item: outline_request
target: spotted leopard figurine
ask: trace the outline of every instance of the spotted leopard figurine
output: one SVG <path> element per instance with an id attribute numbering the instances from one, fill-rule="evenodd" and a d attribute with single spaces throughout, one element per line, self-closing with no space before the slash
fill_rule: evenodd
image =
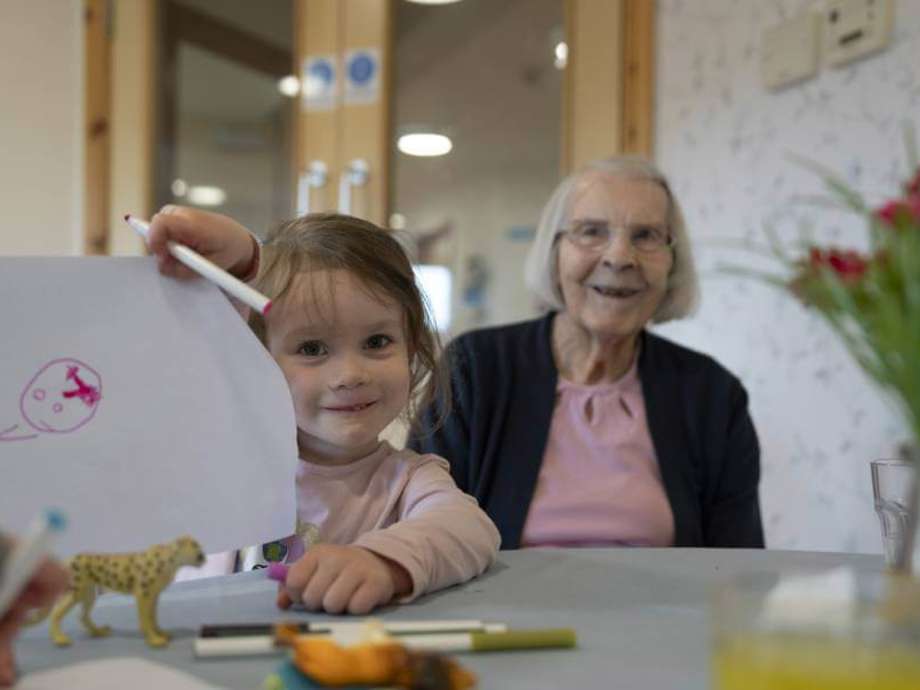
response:
<path id="1" fill-rule="evenodd" d="M 49 631 L 52 641 L 59 646 L 68 646 L 73 641 L 59 629 L 61 621 L 78 602 L 82 607 L 81 622 L 94 638 L 110 634 L 110 627 L 95 625 L 90 616 L 99 588 L 134 595 L 137 605 L 139 625 L 150 647 L 162 647 L 168 643 L 170 636 L 158 627 L 156 616 L 158 598 L 162 590 L 171 583 L 179 567 L 186 565 L 200 566 L 206 561 L 200 545 L 191 537 L 183 536 L 170 543 L 155 545 L 142 552 L 118 554 L 85 553 L 74 556 L 68 563 L 71 576 L 71 586 L 53 605 L 46 608 L 31 620 L 29 624 L 37 624 L 51 614 Z"/>

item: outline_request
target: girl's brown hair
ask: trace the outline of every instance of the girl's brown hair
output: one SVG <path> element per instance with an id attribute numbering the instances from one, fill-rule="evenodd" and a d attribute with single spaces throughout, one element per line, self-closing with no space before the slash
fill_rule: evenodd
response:
<path id="1" fill-rule="evenodd" d="M 269 232 L 262 249 L 261 264 L 253 286 L 276 303 L 285 298 L 298 274 L 322 270 L 345 270 L 352 274 L 369 290 L 394 300 L 403 309 L 405 334 L 409 353 L 410 387 L 408 419 L 415 419 L 416 411 L 436 402 L 440 415 L 433 429 L 438 428 L 448 413 L 450 380 L 444 365 L 439 364 L 440 342 L 432 321 L 426 299 L 418 287 L 409 258 L 393 235 L 372 223 L 355 217 L 338 214 L 309 214 L 283 223 Z M 250 327 L 264 345 L 268 343 L 265 322 L 259 315 L 252 315 L 249 320 Z"/>

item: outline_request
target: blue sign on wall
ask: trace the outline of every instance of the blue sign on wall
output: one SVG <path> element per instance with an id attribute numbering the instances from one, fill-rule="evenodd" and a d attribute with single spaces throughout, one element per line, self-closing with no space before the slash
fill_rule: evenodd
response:
<path id="1" fill-rule="evenodd" d="M 377 68 L 377 65 L 374 57 L 366 52 L 359 51 L 353 54 L 348 65 L 348 74 L 350 81 L 356 85 L 363 86 L 368 84 L 373 78 Z"/>
<path id="2" fill-rule="evenodd" d="M 307 111 L 322 110 L 327 110 L 335 107 L 336 93 L 336 65 L 334 56 L 317 55 L 304 58 L 301 78 L 302 86 L 302 97 Z"/>
<path id="3" fill-rule="evenodd" d="M 345 63 L 346 82 L 345 87 L 345 102 L 349 104 L 376 102 L 379 97 L 381 65 L 379 51 L 375 49 L 359 49 L 347 53 Z"/>

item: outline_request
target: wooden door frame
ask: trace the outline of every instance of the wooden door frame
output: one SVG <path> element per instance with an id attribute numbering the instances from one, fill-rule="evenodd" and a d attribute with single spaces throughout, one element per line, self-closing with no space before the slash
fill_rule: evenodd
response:
<path id="1" fill-rule="evenodd" d="M 322 189 L 309 190 L 312 210 L 333 211 L 338 209 L 341 178 L 354 160 L 360 159 L 369 165 L 369 174 L 365 184 L 354 193 L 352 212 L 385 227 L 389 215 L 391 164 L 392 29 L 394 9 L 392 0 L 295 0 L 297 35 L 296 51 L 298 64 L 302 65 L 309 57 L 332 57 L 336 64 L 335 98 L 330 107 L 319 106 L 308 109 L 300 102 L 297 133 L 297 175 L 304 175 L 313 161 L 322 162 L 327 172 L 327 181 Z M 349 102 L 345 95 L 345 57 L 348 51 L 374 50 L 378 57 L 379 80 L 377 97 L 366 102 Z"/>
<path id="2" fill-rule="evenodd" d="M 82 251 L 89 255 L 108 254 L 110 233 L 109 220 L 111 165 L 111 83 L 113 6 L 110 0 L 83 0 L 84 34 L 84 147 L 83 182 L 84 194 Z"/>
<path id="3" fill-rule="evenodd" d="M 562 171 L 568 173 L 578 169 L 591 160 L 611 155 L 629 153 L 651 158 L 654 154 L 655 0 L 565 0 L 565 31 L 568 48 L 568 62 L 563 82 Z"/>

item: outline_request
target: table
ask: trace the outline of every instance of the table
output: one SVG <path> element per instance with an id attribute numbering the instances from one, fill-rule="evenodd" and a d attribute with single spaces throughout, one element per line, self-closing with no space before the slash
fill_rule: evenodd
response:
<path id="1" fill-rule="evenodd" d="M 884 566 L 880 556 L 803 552 L 689 549 L 534 549 L 503 552 L 489 573 L 466 584 L 427 596 L 412 604 L 384 609 L 377 615 L 386 619 L 478 618 L 517 627 L 574 627 L 579 639 L 578 649 L 464 655 L 461 661 L 480 677 L 480 689 L 572 689 L 587 688 L 691 690 L 709 688 L 709 598 L 716 584 L 745 573 L 803 574 L 846 565 L 859 571 L 880 572 Z M 201 623 L 263 622 L 289 616 L 274 609 L 275 585 L 260 571 L 175 584 L 162 594 L 159 610 L 160 625 L 175 636 L 166 650 L 147 649 L 138 630 L 133 600 L 120 595 L 106 595 L 97 600 L 95 622 L 114 626 L 112 638 L 90 639 L 79 626 L 76 608 L 65 620 L 64 630 L 75 639 L 72 647 L 58 650 L 48 641 L 46 624 L 28 631 L 17 646 L 22 671 L 51 668 L 92 658 L 124 656 L 141 656 L 173 666 L 226 688 L 253 689 L 280 663 L 278 658 L 194 660 L 191 643 Z M 329 617 L 298 612 L 293 617 L 324 619 Z"/>

